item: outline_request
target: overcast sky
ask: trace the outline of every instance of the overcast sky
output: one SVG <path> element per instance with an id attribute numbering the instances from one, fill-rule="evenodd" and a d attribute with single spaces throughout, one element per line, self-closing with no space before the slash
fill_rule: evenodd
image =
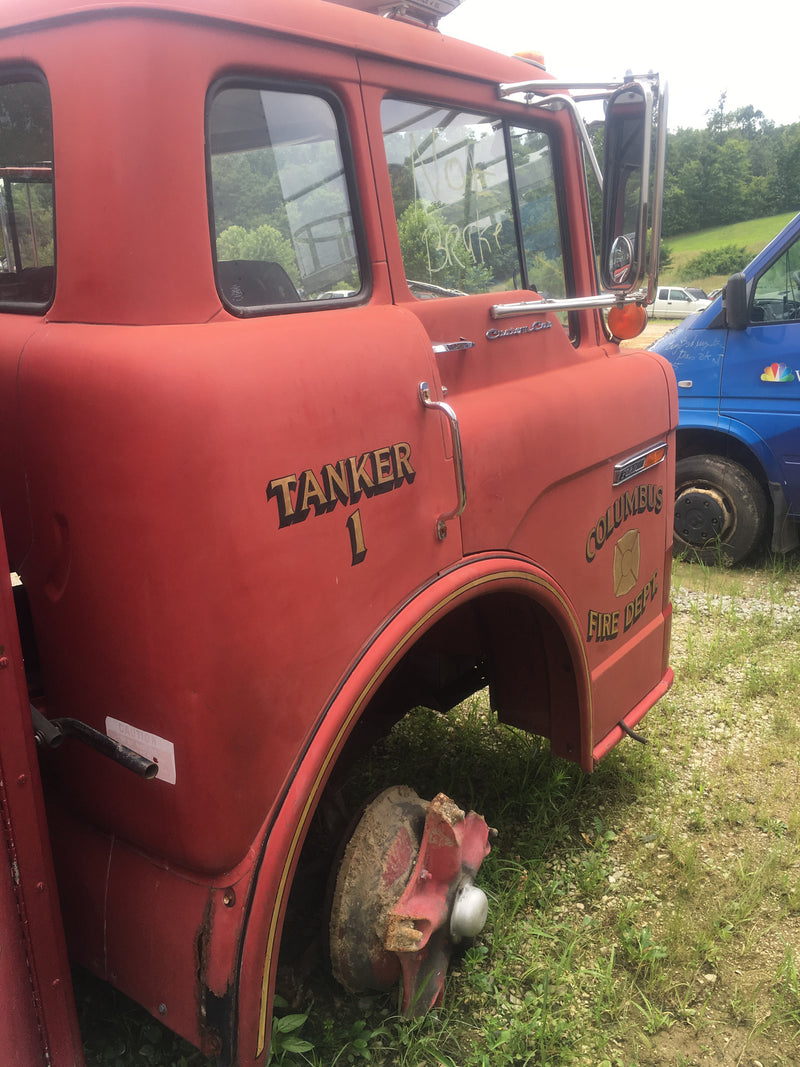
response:
<path id="1" fill-rule="evenodd" d="M 800 60 L 800 3 L 795 0 L 771 0 L 763 5 L 727 2 L 655 4 L 644 0 L 628 4 L 586 0 L 463 0 L 461 7 L 440 22 L 441 32 L 507 53 L 529 49 L 543 53 L 547 69 L 559 79 L 599 81 L 620 77 L 629 69 L 635 74 L 655 70 L 669 81 L 669 128 L 706 126 L 706 112 L 715 109 L 721 93 L 727 91 L 727 111 L 751 104 L 779 126 L 800 121 L 800 97 L 795 76 Z"/>

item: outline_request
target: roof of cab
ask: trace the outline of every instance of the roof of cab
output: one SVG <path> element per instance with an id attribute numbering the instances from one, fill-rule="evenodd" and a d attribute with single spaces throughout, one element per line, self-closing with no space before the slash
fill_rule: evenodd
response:
<path id="1" fill-rule="evenodd" d="M 325 43 L 349 51 L 383 56 L 455 73 L 466 73 L 477 80 L 493 82 L 522 80 L 531 78 L 531 65 L 524 60 L 507 56 L 445 36 L 438 31 L 380 17 L 371 13 L 342 6 L 342 0 L 231 0 L 63 0 L 4 0 L 0 5 L 0 38 L 33 31 L 40 27 L 90 18 L 110 18 L 121 15 L 145 17 L 174 17 L 205 22 L 217 21 Z M 535 77 L 549 78 L 548 74 L 538 68 Z"/>

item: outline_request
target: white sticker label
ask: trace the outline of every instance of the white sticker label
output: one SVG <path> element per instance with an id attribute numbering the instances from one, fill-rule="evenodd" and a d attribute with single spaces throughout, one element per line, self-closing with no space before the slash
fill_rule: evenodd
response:
<path id="1" fill-rule="evenodd" d="M 108 736 L 143 756 L 154 761 L 158 766 L 157 780 L 171 784 L 176 784 L 176 770 L 173 743 L 154 734 L 139 729 L 129 724 L 106 716 L 105 728 Z"/>

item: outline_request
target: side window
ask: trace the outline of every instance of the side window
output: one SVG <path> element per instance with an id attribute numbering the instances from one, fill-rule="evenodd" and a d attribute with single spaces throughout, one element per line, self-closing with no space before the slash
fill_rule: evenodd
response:
<path id="1" fill-rule="evenodd" d="M 777 322 L 800 321 L 800 241 L 796 241 L 759 278 L 755 287 L 751 318 L 753 322 Z"/>
<path id="2" fill-rule="evenodd" d="M 362 289 L 352 201 L 335 104 L 322 94 L 272 89 L 254 85 L 226 85 L 213 94 L 208 111 L 207 134 L 212 214 L 212 230 L 218 290 L 232 310 L 268 309 L 319 301 L 320 308 L 331 301 L 354 298 Z"/>
<path id="3" fill-rule="evenodd" d="M 670 299 L 677 301 L 689 302 L 691 298 L 683 289 L 672 289 L 670 292 Z"/>
<path id="4" fill-rule="evenodd" d="M 520 217 L 528 287 L 535 288 L 545 296 L 558 299 L 566 297 L 566 288 L 554 164 L 555 155 L 549 135 L 534 130 L 511 128 L 511 145 Z"/>
<path id="5" fill-rule="evenodd" d="M 411 291 L 421 298 L 505 290 L 533 286 L 552 296 L 564 295 L 564 279 L 554 181 L 548 140 L 543 134 L 525 129 L 506 130 L 502 121 L 495 118 L 419 102 L 386 99 L 382 106 L 382 126 L 404 266 Z M 509 170 L 509 150 L 513 160 L 517 191 L 516 204 Z M 524 257 L 518 239 L 518 223 L 524 244 Z"/>
<path id="6" fill-rule="evenodd" d="M 48 89 L 44 83 L 31 75 L 0 83 L 0 310 L 40 313 L 51 303 L 55 284 L 55 259 L 52 116 Z"/>

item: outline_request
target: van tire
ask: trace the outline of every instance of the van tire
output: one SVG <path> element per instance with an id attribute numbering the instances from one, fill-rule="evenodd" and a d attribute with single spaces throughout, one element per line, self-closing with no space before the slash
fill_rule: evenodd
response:
<path id="1" fill-rule="evenodd" d="M 752 473 L 734 461 L 714 455 L 695 455 L 679 460 L 676 466 L 676 481 L 674 539 L 674 553 L 677 557 L 692 559 L 708 564 L 734 565 L 742 562 L 763 542 L 767 525 L 767 498 L 764 490 Z"/>

